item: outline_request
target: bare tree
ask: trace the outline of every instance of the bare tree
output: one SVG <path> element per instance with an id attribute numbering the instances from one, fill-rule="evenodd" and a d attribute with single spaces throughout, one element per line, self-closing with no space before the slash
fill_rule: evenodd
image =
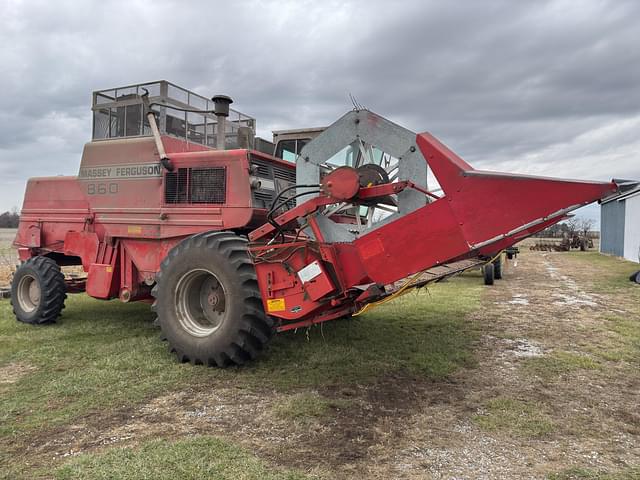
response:
<path id="1" fill-rule="evenodd" d="M 595 222 L 594 220 L 584 218 L 579 220 L 579 231 L 582 235 L 587 236 L 588 236 L 590 231 L 591 231 L 593 226 L 594 226 Z"/>
<path id="2" fill-rule="evenodd" d="M 580 231 L 580 219 L 576 217 L 571 217 L 564 222 L 568 229 L 568 234 L 569 238 L 573 237 L 576 233 Z"/>

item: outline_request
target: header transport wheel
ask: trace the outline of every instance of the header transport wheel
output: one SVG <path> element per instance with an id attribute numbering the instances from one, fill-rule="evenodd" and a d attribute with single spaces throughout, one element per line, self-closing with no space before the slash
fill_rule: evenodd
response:
<path id="1" fill-rule="evenodd" d="M 152 293 L 155 298 L 153 309 L 157 312 L 160 327 L 169 344 L 171 351 L 175 352 L 180 361 L 223 367 L 231 365 L 240 365 L 255 358 L 268 342 L 273 332 L 273 322 L 264 312 L 254 267 L 248 253 L 246 239 L 231 232 L 209 232 L 189 237 L 173 248 L 163 262 Z"/>
<path id="2" fill-rule="evenodd" d="M 29 259 L 18 267 L 13 277 L 11 287 L 11 302 L 15 316 L 19 321 L 34 325 L 51 323 L 55 322 L 64 307 L 64 302 L 66 298 L 66 289 L 63 274 L 55 261 L 47 257 L 38 256 Z"/>
<path id="3" fill-rule="evenodd" d="M 485 285 L 489 286 L 494 284 L 495 273 L 494 270 L 494 264 L 490 262 L 487 262 L 482 268 L 483 276 Z"/>
<path id="4" fill-rule="evenodd" d="M 502 261 L 502 256 L 500 255 L 492 262 L 494 267 L 494 279 L 499 280 L 503 278 Z"/>

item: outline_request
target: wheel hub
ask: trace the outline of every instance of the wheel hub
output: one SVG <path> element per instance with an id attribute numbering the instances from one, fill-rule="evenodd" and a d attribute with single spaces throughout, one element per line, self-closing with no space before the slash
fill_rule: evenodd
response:
<path id="1" fill-rule="evenodd" d="M 21 278 L 17 288 L 18 300 L 22 309 L 28 313 L 32 312 L 37 309 L 40 303 L 41 295 L 41 289 L 38 280 L 33 275 L 26 275 Z"/>
<path id="2" fill-rule="evenodd" d="M 210 335 L 220 327 L 226 318 L 225 297 L 224 287 L 213 273 L 204 269 L 195 269 L 182 276 L 178 283 L 176 290 L 176 314 L 181 327 L 192 336 L 203 337 Z"/>

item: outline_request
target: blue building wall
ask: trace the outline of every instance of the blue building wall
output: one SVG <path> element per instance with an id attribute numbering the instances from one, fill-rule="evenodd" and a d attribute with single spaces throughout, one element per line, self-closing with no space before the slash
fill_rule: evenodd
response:
<path id="1" fill-rule="evenodd" d="M 624 256 L 624 239 L 625 217 L 625 202 L 614 200 L 601 205 L 601 229 L 600 252 L 621 257 Z"/>

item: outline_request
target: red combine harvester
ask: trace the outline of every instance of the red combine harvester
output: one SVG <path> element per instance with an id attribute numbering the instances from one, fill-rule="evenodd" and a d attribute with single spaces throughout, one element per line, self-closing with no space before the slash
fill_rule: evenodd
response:
<path id="1" fill-rule="evenodd" d="M 574 181 L 477 171 L 428 133 L 418 135 L 366 110 L 352 110 L 303 146 L 294 164 L 256 150 L 255 120 L 230 109 L 231 98 L 219 96 L 209 100 L 164 81 L 93 93 L 93 141 L 85 145 L 78 176 L 29 179 L 15 244 L 22 262 L 12 281 L 12 303 L 18 320 L 32 324 L 53 323 L 63 310 L 66 293 L 84 291 L 94 298 L 151 301 L 164 337 L 181 361 L 220 366 L 246 363 L 264 348 L 273 332 L 302 327 L 361 312 L 415 288 L 486 263 L 517 242 L 565 218 L 569 211 L 616 193 L 617 184 Z M 60 266 L 81 265 L 87 275 L 85 280 L 65 279 Z M 435 175 L 441 190 L 427 190 L 428 170 Z"/>

